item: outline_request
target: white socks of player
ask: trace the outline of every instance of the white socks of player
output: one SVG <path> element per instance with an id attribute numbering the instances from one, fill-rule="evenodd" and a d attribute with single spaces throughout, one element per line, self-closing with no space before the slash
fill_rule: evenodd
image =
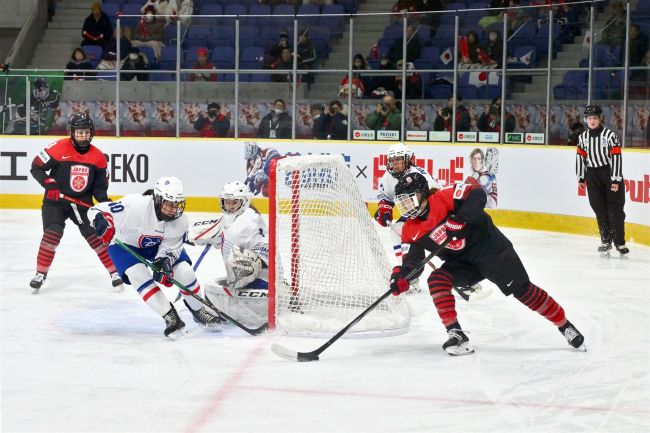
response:
<path id="1" fill-rule="evenodd" d="M 462 329 L 457 328 L 453 328 L 448 330 L 449 339 L 444 343 L 442 347 L 449 355 L 456 356 L 467 355 L 475 352 L 473 348 L 469 343 L 469 339 Z"/>

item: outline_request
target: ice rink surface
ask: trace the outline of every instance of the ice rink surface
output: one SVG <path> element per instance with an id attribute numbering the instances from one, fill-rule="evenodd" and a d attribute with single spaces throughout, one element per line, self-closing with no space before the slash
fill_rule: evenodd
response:
<path id="1" fill-rule="evenodd" d="M 41 232 L 40 211 L 2 211 L 0 216 L 1 432 L 405 432 L 650 432 L 650 249 L 630 242 L 630 260 L 600 258 L 595 251 L 598 239 L 561 234 L 505 229 L 527 268 L 533 282 L 548 290 L 564 307 L 568 317 L 585 335 L 588 353 L 572 350 L 554 326 L 513 299 L 504 297 L 497 289 L 487 300 L 471 304 L 457 299 L 460 320 L 476 350 L 476 354 L 453 359 L 440 349 L 447 336 L 427 293 L 408 297 L 414 315 L 410 332 L 394 338 L 340 340 L 323 353 L 319 362 L 297 363 L 280 359 L 269 351 L 273 341 L 297 350 L 310 351 L 321 345 L 325 339 L 292 338 L 270 334 L 254 338 L 229 325 L 218 335 L 197 329 L 184 307 L 178 306 L 190 333 L 180 341 L 168 341 L 162 334 L 164 323 L 128 286 L 124 293 L 112 293 L 108 276 L 73 224 L 69 224 L 48 278 L 39 295 L 32 295 L 28 283 L 33 275 Z M 201 282 L 222 274 L 220 255 L 211 251 L 198 271 Z M 188 252 L 195 259 L 202 249 L 191 246 Z"/>

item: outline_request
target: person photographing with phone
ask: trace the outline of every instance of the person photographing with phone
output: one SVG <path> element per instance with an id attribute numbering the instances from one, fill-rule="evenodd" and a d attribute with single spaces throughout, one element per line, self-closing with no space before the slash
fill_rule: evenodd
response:
<path id="1" fill-rule="evenodd" d="M 379 130 L 386 130 L 401 131 L 401 111 L 397 108 L 395 99 L 392 95 L 387 95 L 382 98 L 382 103 L 377 105 L 375 111 L 368 114 L 365 120 L 367 126 L 371 129 L 376 131 Z"/>
<path id="2" fill-rule="evenodd" d="M 196 131 L 200 131 L 200 137 L 226 137 L 230 126 L 230 121 L 221 111 L 221 106 L 217 103 L 208 103 L 208 109 L 207 113 L 200 113 L 198 118 L 193 125 Z"/>

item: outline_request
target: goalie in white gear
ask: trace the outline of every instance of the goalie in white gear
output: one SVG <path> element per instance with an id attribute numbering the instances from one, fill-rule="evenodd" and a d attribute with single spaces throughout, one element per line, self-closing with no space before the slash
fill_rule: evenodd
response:
<path id="1" fill-rule="evenodd" d="M 393 209 L 395 205 L 395 187 L 397 183 L 404 175 L 415 172 L 419 173 L 426 178 L 430 188 L 440 188 L 445 185 L 444 181 L 435 179 L 423 169 L 415 165 L 415 156 L 412 150 L 402 143 L 398 143 L 390 146 L 387 154 L 386 171 L 380 180 L 378 192 L 378 208 L 374 216 L 375 220 L 383 227 L 391 226 L 391 237 L 394 253 L 401 265 L 401 231 L 405 221 L 403 217 L 393 222 Z M 418 278 L 421 273 L 411 281 L 411 287 L 408 293 L 420 292 Z"/>
<path id="2" fill-rule="evenodd" d="M 194 294 L 200 293 L 200 287 L 189 258 L 183 247 L 189 221 L 184 212 L 185 198 L 181 181 L 174 177 L 164 177 L 158 180 L 153 191 L 149 190 L 143 195 L 130 194 L 115 202 L 98 203 L 88 211 L 88 216 L 97 234 L 105 244 L 109 244 L 108 252 L 124 282 L 135 288 L 146 304 L 159 314 L 165 320 L 166 326 L 163 335 L 173 337 L 182 334 L 185 324 L 158 285 L 172 287 L 174 278 Z M 196 322 L 213 330 L 220 330 L 220 318 L 187 292 L 181 289 L 186 305 L 191 312 Z M 146 259 L 152 261 L 158 270 L 152 274 L 145 265 L 115 242 L 117 238 Z"/>
<path id="3" fill-rule="evenodd" d="M 261 324 L 267 322 L 268 294 L 268 227 L 262 217 L 250 204 L 253 195 L 246 185 L 237 181 L 225 184 L 219 196 L 223 214 L 220 223 L 209 230 L 204 229 L 207 224 L 200 222 L 193 225 L 198 230 L 190 230 L 189 241 L 196 244 L 209 244 L 221 250 L 227 276 L 217 278 L 214 283 L 205 285 L 206 296 L 217 307 L 236 320 L 251 324 Z"/>

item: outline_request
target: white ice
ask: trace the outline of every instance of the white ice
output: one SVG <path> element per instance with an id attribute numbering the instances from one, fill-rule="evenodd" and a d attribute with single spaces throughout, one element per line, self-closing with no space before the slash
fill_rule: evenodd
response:
<path id="1" fill-rule="evenodd" d="M 112 293 L 107 274 L 73 225 L 69 224 L 42 293 L 32 295 L 28 283 L 33 274 L 41 232 L 40 211 L 2 211 L 0 216 L 1 388 L 1 428 L 3 432 L 330 432 L 650 432 L 650 313 L 650 249 L 630 242 L 630 260 L 604 259 L 596 254 L 597 238 L 506 229 L 533 280 L 563 305 L 570 320 L 584 333 L 588 350 L 585 354 L 571 349 L 554 326 L 513 299 L 504 297 L 496 289 L 490 298 L 472 305 L 457 299 L 460 320 L 476 349 L 475 355 L 453 358 L 440 349 L 446 335 L 427 293 L 409 296 L 414 315 L 411 331 L 403 336 L 363 340 L 341 339 L 322 354 L 320 362 L 298 363 L 282 360 L 269 351 L 275 341 L 296 350 L 311 351 L 325 340 L 268 335 L 252 337 L 229 325 L 222 334 L 211 334 L 196 328 L 185 308 L 178 306 L 191 334 L 176 343 L 163 337 L 163 321 L 145 305 L 130 287 L 123 293 Z M 202 282 L 221 273 L 219 255 L 212 251 L 198 272 Z M 197 258 L 201 248 L 191 248 L 188 254 Z"/>

